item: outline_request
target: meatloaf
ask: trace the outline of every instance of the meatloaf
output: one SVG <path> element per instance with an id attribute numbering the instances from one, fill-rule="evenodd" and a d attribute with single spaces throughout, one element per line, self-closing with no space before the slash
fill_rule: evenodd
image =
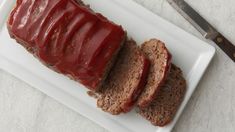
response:
<path id="1" fill-rule="evenodd" d="M 123 113 L 130 111 L 132 107 L 135 103 L 139 95 L 142 91 L 145 84 L 146 77 L 148 73 L 149 65 L 149 61 L 141 51 L 140 49 L 133 40 L 129 40 L 124 44 L 123 48 L 120 52 L 116 63 L 112 69 L 103 86 L 98 93 L 97 99 L 97 106 L 101 108 L 103 111 L 108 112 L 114 115 L 121 114 L 119 113 L 125 112 Z"/>
<path id="2" fill-rule="evenodd" d="M 143 91 L 138 99 L 138 106 L 144 108 L 142 107 L 147 107 L 157 95 L 161 86 L 165 83 L 166 78 L 170 69 L 171 61 L 171 55 L 165 46 L 165 44 L 159 40 L 155 39 L 152 39 L 148 41 L 141 45 L 141 49 L 143 53 L 147 56 L 151 63 L 149 73 L 147 79 L 147 83 Z"/>
<path id="3" fill-rule="evenodd" d="M 18 0 L 8 19 L 8 28 L 10 36 L 23 46 L 47 66 L 56 71 L 65 75 L 69 76 L 73 79 L 80 82 L 91 90 L 98 90 L 100 87 L 114 61 L 115 57 L 126 38 L 126 34 L 122 27 L 113 23 L 100 14 L 94 12 L 85 6 L 81 1 L 71 0 Z"/>
<path id="4" fill-rule="evenodd" d="M 183 77 L 182 72 L 179 68 L 172 64 L 170 72 L 168 77 L 167 78 L 166 82 L 161 88 L 158 94 L 158 95 L 148 107 L 144 108 L 140 108 L 140 109 L 139 113 L 145 118 L 150 121 L 153 125 L 160 126 L 164 126 L 172 121 L 182 101 L 186 91 L 186 82 L 184 78 Z"/>

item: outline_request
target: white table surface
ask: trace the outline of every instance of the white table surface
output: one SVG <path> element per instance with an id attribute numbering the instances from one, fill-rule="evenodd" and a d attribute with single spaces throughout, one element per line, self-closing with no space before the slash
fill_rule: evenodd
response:
<path id="1" fill-rule="evenodd" d="M 4 71 L 0 71 L 0 132 L 105 132 L 108 131 L 75 112 L 49 97 Z M 235 64 L 218 48 L 216 48 L 217 52 L 214 59 L 210 65 L 192 97 L 173 131 L 174 132 L 235 132 Z M 229 39 L 235 44 L 235 7 L 234 9 L 235 1 L 233 0 L 185 0 L 193 7 L 213 25 Z M 185 30 L 206 41 L 201 35 L 166 2 L 166 0 L 134 0 L 142 5 Z M 210 44 L 215 45 L 209 41 L 208 41 Z"/>

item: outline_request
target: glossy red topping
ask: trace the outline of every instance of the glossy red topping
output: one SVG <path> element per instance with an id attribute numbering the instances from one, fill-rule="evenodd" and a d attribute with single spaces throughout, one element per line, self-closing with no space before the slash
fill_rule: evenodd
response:
<path id="1" fill-rule="evenodd" d="M 109 61 L 111 60 L 114 54 L 120 47 L 122 42 L 125 38 L 125 33 L 121 27 L 109 21 L 100 14 L 97 14 L 83 6 L 78 5 L 75 0 L 17 0 L 17 5 L 11 13 L 8 24 L 9 31 L 18 39 L 19 39 L 28 45 L 25 46 L 34 50 L 33 51 L 39 59 L 57 71 L 67 75 L 68 74 L 92 90 L 96 89 L 102 79 Z"/>

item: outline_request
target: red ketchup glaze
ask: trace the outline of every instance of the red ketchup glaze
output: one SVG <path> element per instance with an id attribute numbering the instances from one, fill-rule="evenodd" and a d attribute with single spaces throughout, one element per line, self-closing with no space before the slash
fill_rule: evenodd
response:
<path id="1" fill-rule="evenodd" d="M 8 26 L 9 31 L 18 39 L 25 43 L 25 47 L 32 49 L 36 56 L 44 63 L 61 73 L 72 76 L 75 80 L 79 81 L 90 89 L 95 90 L 101 82 L 106 69 L 109 62 L 117 51 L 125 38 L 125 33 L 121 26 L 116 25 L 108 20 L 103 16 L 90 10 L 83 6 L 78 5 L 75 0 L 17 0 L 16 6 L 9 17 Z"/>

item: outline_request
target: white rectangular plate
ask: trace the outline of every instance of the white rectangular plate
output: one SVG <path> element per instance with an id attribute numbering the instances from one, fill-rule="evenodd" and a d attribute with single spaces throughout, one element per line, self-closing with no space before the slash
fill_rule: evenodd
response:
<path id="1" fill-rule="evenodd" d="M 170 132 L 183 110 L 190 97 L 216 51 L 213 47 L 166 21 L 137 4 L 131 0 L 83 0 L 87 3 L 96 11 L 100 12 L 115 22 L 122 25 L 128 32 L 129 36 L 133 37 L 139 44 L 151 38 L 158 38 L 165 42 L 173 56 L 173 63 L 174 63 L 182 68 L 185 77 L 187 81 L 187 92 L 183 102 L 173 122 L 165 127 L 161 128 L 153 126 L 147 121 L 133 111 L 127 114 L 118 116 L 113 116 L 103 112 L 99 109 L 96 106 L 95 100 L 87 96 L 85 87 L 73 81 L 62 75 L 55 73 L 44 66 L 21 46 L 9 37 L 6 26 L 6 18 L 14 4 L 15 0 L 3 0 L 0 6 L 0 67 L 36 88 L 86 117 L 92 120 L 112 132 L 141 132 L 145 131 L 152 132 Z"/>

